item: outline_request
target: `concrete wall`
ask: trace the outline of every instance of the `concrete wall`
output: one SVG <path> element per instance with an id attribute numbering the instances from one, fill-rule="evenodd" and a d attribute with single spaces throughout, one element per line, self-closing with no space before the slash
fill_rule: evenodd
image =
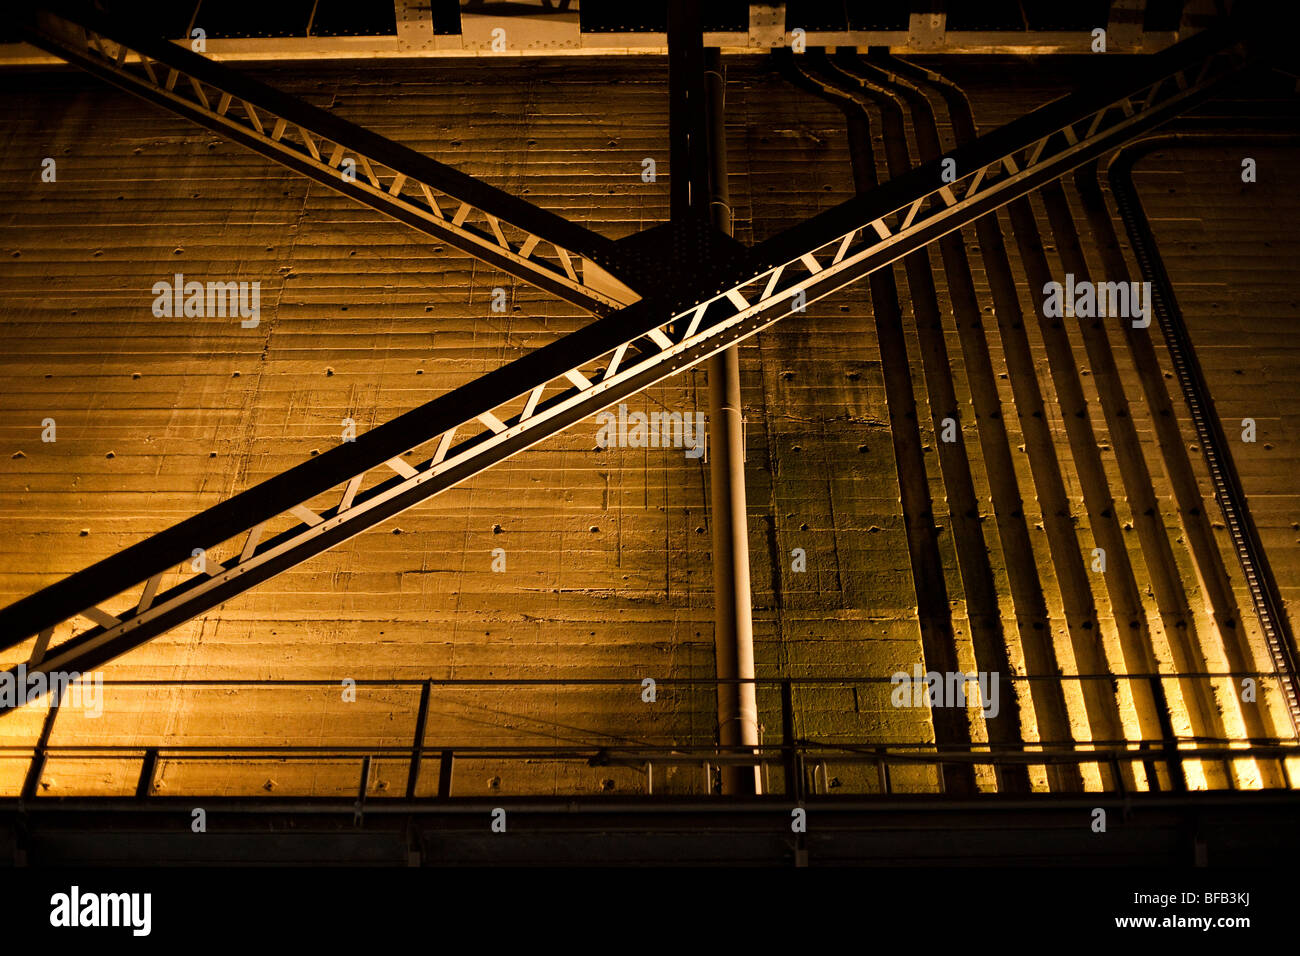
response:
<path id="1" fill-rule="evenodd" d="M 589 317 L 206 132 L 73 73 L 4 76 L 0 157 L 13 174 L 0 183 L 0 311 L 7 325 L 0 391 L 0 602 L 9 603 L 336 443 L 346 416 L 363 431 L 587 323 Z M 618 679 L 624 686 L 435 689 L 426 739 L 431 746 L 708 745 L 715 735 L 710 564 L 705 464 L 667 449 L 598 449 L 590 421 L 277 578 L 108 665 L 106 678 L 153 680 Z M 741 347 L 759 677 L 883 678 L 920 660 L 919 632 L 877 349 L 865 283 L 816 304 Z M 668 203 L 667 84 L 662 60 L 289 69 L 263 74 L 272 83 L 617 239 L 666 219 Z M 353 704 L 336 688 L 111 687 L 104 717 L 61 714 L 51 744 L 409 746 L 419 687 L 361 687 Z M 737 238 L 756 241 L 851 196 L 843 116 L 748 61 L 733 68 L 727 104 Z M 879 744 L 932 740 L 928 713 L 889 706 L 889 685 L 846 681 L 797 692 L 798 736 Z M 158 793 L 355 794 L 359 758 L 342 761 L 160 763 Z M 644 792 L 641 770 L 570 763 L 458 760 L 457 794 Z M 151 285 L 179 272 L 188 278 L 261 281 L 262 323 L 153 318 Z M 1258 412 L 1276 458 L 1245 461 L 1251 496 L 1268 495 L 1268 545 L 1291 598 L 1300 564 L 1280 535 L 1300 513 L 1286 467 L 1284 417 Z M 1063 93 L 1077 77 L 1024 66 L 1007 85 L 980 81 L 962 67 L 985 130 Z M 45 794 L 133 792 L 139 760 L 52 758 L 41 781 Z M 1066 672 L 1074 665 L 1023 446 L 1016 464 L 1052 630 Z M 707 406 L 703 372 L 691 371 L 634 398 L 630 409 L 690 411 Z M 962 584 L 948 535 L 940 535 L 963 665 L 973 670 Z M 29 749 L 44 713 L 44 704 L 0 718 L 3 743 Z M 1268 338 L 1272 404 L 1295 395 L 1285 338 Z M 1154 482 L 1163 480 L 1134 373 L 1116 347 Z M 875 767 L 828 765 L 823 781 L 836 793 L 874 789 Z M 702 793 L 703 768 L 658 768 L 655 793 Z M 1082 541 L 1090 534 L 1059 417 L 1051 416 Z M 1014 617 L 1001 545 L 990 518 L 985 531 L 1005 619 Z M 403 791 L 406 763 L 385 758 L 370 777 L 373 793 Z M 1019 434 L 995 330 L 989 332 L 1013 449 Z M 0 788 L 18 788 L 31 750 L 16 749 L 0 762 Z M 771 689 L 759 694 L 765 742 L 780 738 L 779 699 Z M 1214 365 L 1211 385 L 1234 416 L 1244 392 Z M 970 402 L 956 329 L 946 328 L 959 400 Z M 935 439 L 923 375 L 914 374 L 929 464 Z M 1295 298 L 1294 272 L 1271 271 L 1272 305 Z M 1198 345 L 1212 347 L 1241 330 L 1197 321 Z M 989 500 L 978 441 L 966 434 L 981 504 Z M 643 677 L 696 682 L 661 687 L 656 704 L 641 702 Z M 933 789 L 932 772 L 897 772 L 899 789 Z M 1098 583 L 1099 626 L 1113 659 L 1116 634 Z M 935 466 L 930 472 L 940 526 L 947 496 Z M 1267 210 L 1280 194 L 1260 189 L 1240 199 Z M 58 161 L 57 183 L 40 182 L 42 158 Z M 1179 244 L 1171 268 L 1202 270 Z M 427 761 L 418 792 L 435 787 L 438 762 Z M 493 288 L 507 289 L 508 312 L 491 312 Z M 57 419 L 57 443 L 41 442 L 43 418 Z M 643 158 L 657 160 L 658 182 L 641 181 Z M 506 549 L 507 572 L 493 573 L 491 549 Z M 791 571 L 792 549 L 806 549 L 807 572 Z M 1199 198 L 1209 186 L 1192 175 L 1186 188 Z M 1235 262 L 1215 254 L 1230 283 Z M 1088 735 L 1073 697 L 1075 730 Z"/>

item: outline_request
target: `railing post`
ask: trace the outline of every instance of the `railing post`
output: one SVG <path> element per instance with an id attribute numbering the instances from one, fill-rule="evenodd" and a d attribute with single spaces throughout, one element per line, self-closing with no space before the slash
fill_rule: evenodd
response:
<path id="1" fill-rule="evenodd" d="M 787 678 L 782 680 L 781 687 L 782 726 L 783 739 L 782 747 L 785 788 L 786 795 L 797 801 L 803 799 L 803 787 L 799 776 L 794 726 L 793 688 L 791 680 Z"/>
<path id="2" fill-rule="evenodd" d="M 453 764 L 454 759 L 453 750 L 445 749 L 440 752 L 438 799 L 447 799 L 451 796 Z"/>
<path id="3" fill-rule="evenodd" d="M 46 763 L 48 743 L 63 695 L 66 691 L 66 685 L 61 689 L 59 694 L 51 698 L 50 705 L 35 747 L 31 764 L 25 779 L 21 793 L 23 800 L 34 799 Z"/>
<path id="4" fill-rule="evenodd" d="M 413 741 L 406 792 L 406 798 L 413 799 L 416 795 L 417 785 L 421 767 L 432 681 L 425 681 L 422 688 Z"/>
<path id="5" fill-rule="evenodd" d="M 891 779 L 887 760 L 882 749 L 877 748 L 877 760 L 878 780 L 881 793 L 886 795 L 891 792 Z"/>
<path id="6" fill-rule="evenodd" d="M 362 762 L 357 796 L 354 811 L 354 825 L 358 825 L 362 822 L 364 804 L 366 799 L 371 772 L 372 756 L 366 755 Z"/>
<path id="7" fill-rule="evenodd" d="M 146 748 L 136 789 L 136 799 L 142 800 L 148 797 L 152 791 L 158 755 L 158 748 Z"/>

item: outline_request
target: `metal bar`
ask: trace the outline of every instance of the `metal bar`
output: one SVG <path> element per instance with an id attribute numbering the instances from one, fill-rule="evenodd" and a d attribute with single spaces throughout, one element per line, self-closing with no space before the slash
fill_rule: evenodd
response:
<path id="1" fill-rule="evenodd" d="M 46 764 L 48 744 L 63 696 L 67 691 L 67 685 L 61 685 L 60 693 L 51 698 L 48 710 L 35 746 L 32 760 L 21 790 L 22 800 L 30 800 L 36 798 L 40 780 Z"/>
<path id="2" fill-rule="evenodd" d="M 454 752 L 449 749 L 445 749 L 440 752 L 439 771 L 439 779 L 437 795 L 439 799 L 444 800 L 450 798 L 452 790 L 452 778 L 454 762 Z"/>
<path id="3" fill-rule="evenodd" d="M 670 206 L 674 220 L 707 216 L 709 207 L 708 183 L 709 177 L 704 91 L 701 81 L 704 68 L 701 13 L 697 4 L 688 0 L 671 0 L 668 4 L 670 169 Z"/>
<path id="4" fill-rule="evenodd" d="M 439 444 L 431 462 L 435 464 L 441 463 L 445 458 L 450 448 L 457 430 L 454 426 L 442 434 Z"/>
<path id="5" fill-rule="evenodd" d="M 545 389 L 545 385 L 539 385 L 531 391 L 520 416 L 520 422 L 532 416 Z"/>
<path id="6" fill-rule="evenodd" d="M 359 824 L 362 818 L 370 782 L 372 767 L 372 754 L 366 754 L 362 760 L 359 778 L 358 791 L 354 807 L 354 823 Z"/>
<path id="7" fill-rule="evenodd" d="M 246 100 L 240 99 L 241 104 L 244 108 L 246 114 L 254 128 L 258 134 L 264 134 L 265 130 L 261 121 L 260 115 L 255 107 Z"/>
<path id="8" fill-rule="evenodd" d="M 794 718 L 793 691 L 791 681 L 787 679 L 781 682 L 783 768 L 786 795 L 796 801 L 802 800 L 804 796 L 801 789 L 796 756 L 796 740 L 794 732 Z"/>
<path id="9" fill-rule="evenodd" d="M 426 681 L 422 687 L 414 735 L 406 792 L 408 798 L 415 798 L 418 780 L 421 768 L 422 758 L 432 686 L 431 682 Z"/>
<path id="10" fill-rule="evenodd" d="M 1194 561 L 1198 566 L 1203 592 L 1231 663 L 1239 664 L 1251 653 L 1244 640 L 1235 646 L 1235 626 L 1239 611 L 1230 592 L 1204 510 L 1200 488 L 1191 471 L 1186 446 L 1175 419 L 1149 331 L 1120 322 L 1151 410 L 1154 429 Z M 1120 470 L 1133 488 L 1128 497 L 1156 599 L 1166 617 L 1169 651 L 1174 668 L 1180 672 L 1204 663 L 1204 629 L 1193 621 L 1186 593 L 1169 547 L 1166 530 L 1144 466 L 1133 476 Z M 1110 280 L 1128 279 L 1128 269 L 1092 163 L 1076 170 L 1077 195 L 1099 242 L 1103 274 Z M 1194 733 L 1223 731 L 1223 723 L 1217 708 L 1212 705 L 1213 688 L 1185 682 L 1182 693 Z M 1067 269 L 1087 268 L 1074 241 L 1071 214 L 1063 192 L 1055 188 L 1044 195 L 1054 221 L 1068 233 L 1060 246 Z M 1121 460 L 1138 445 L 1127 406 L 1114 410 L 1115 397 L 1103 398 L 1103 409 L 1117 420 L 1110 430 Z M 1161 686 L 1153 682 L 1165 723 L 1170 775 L 1176 786 L 1185 786 L 1178 747 Z M 1105 393 L 1104 381 L 1117 382 L 1117 372 L 1106 348 L 1105 355 L 1091 365 L 1095 383 Z M 1256 704 L 1241 708 L 1250 736 L 1267 733 Z M 1281 779 L 1277 767 L 1259 766 L 1266 787 Z M 1207 546 L 1213 551 L 1213 568 L 1205 568 Z M 1226 763 L 1221 770 L 1231 780 L 1233 767 Z M 1088 329 L 1084 341 L 1098 333 Z"/>
<path id="11" fill-rule="evenodd" d="M 408 11 L 421 10 L 423 21 L 398 20 L 396 35 L 365 37 L 326 37 L 317 32 L 294 37 L 208 37 L 208 54 L 230 62 L 321 62 L 378 58 L 407 60 L 500 57 L 486 50 L 460 46 L 459 36 L 446 38 L 452 46 L 434 43 L 429 0 L 403 0 Z M 1090 57 L 1090 36 L 1086 31 L 1012 30 L 913 34 L 906 28 L 871 32 L 840 30 L 810 32 L 809 41 L 830 47 L 853 47 L 868 42 L 887 46 L 899 55 L 970 54 L 981 57 L 1072 54 Z M 651 36 L 639 30 L 580 34 L 576 22 L 570 25 L 566 45 L 588 56 L 637 56 L 644 60 L 667 53 L 662 28 Z M 509 53 L 525 58 L 554 55 L 557 37 L 549 30 L 534 34 L 529 32 L 530 17 L 517 17 Z M 774 35 L 758 40 L 742 31 L 715 34 L 724 48 L 757 56 L 780 44 L 783 30 L 777 25 Z M 1132 34 L 1142 38 L 1139 46 L 1108 37 L 1109 53 L 1148 53 L 1172 44 L 1180 35 L 1172 30 Z M 0 46 L 0 65 L 21 68 L 51 65 L 51 58 L 36 55 L 14 43 Z M 501 22 L 488 11 L 484 0 L 472 0 L 485 17 L 464 10 L 469 33 L 486 35 L 489 19 Z M 779 5 L 764 2 L 769 9 Z M 542 13 L 534 1 L 534 12 Z"/>
<path id="12" fill-rule="evenodd" d="M 1011 383 L 1030 444 L 1030 464 L 1042 503 L 1049 544 L 1057 561 L 1067 617 L 1070 621 L 1095 620 L 1096 611 L 1052 441 L 1044 420 L 1042 399 L 1002 233 L 996 217 L 983 217 L 975 223 L 989 278 L 1006 355 L 1013 364 Z M 1121 649 L 1130 675 L 1151 672 L 1151 635 L 1140 605 L 1117 522 L 1096 516 L 1093 527 L 1100 540 L 1116 557 L 1116 567 L 1107 575 L 1106 586 L 1116 613 L 1133 624 L 1120 632 Z M 919 83 L 933 86 L 946 101 L 958 143 L 972 140 L 978 135 L 967 97 L 954 83 L 937 74 L 892 58 L 887 62 Z M 1157 677 L 1142 677 L 1132 688 L 1142 733 L 1159 734 L 1173 746 L 1175 737 L 1161 680 Z M 1101 470 L 1083 469 L 1084 498 L 1095 515 L 1107 516 L 1110 496 Z M 1087 133 L 1091 137 L 1108 111 L 1099 111 Z M 1087 449 L 1095 444 L 1081 437 L 1077 444 Z M 1148 777 L 1155 779 L 1154 761 L 1148 762 Z M 1019 203 L 1012 205 L 1012 220 L 1016 220 Z M 1028 265 L 1032 285 L 1037 267 Z M 1036 239 L 1027 244 L 1037 248 Z"/>
<path id="13" fill-rule="evenodd" d="M 1169 277 L 1132 179 L 1132 168 L 1139 157 L 1157 146 L 1180 142 L 1180 136 L 1154 138 L 1121 153 L 1106 170 L 1116 204 L 1144 279 L 1151 282 L 1152 305 L 1204 455 L 1218 502 L 1240 563 L 1280 683 L 1292 728 L 1300 728 L 1300 698 L 1296 687 L 1300 653 L 1278 587 L 1257 530 L 1220 421 Z M 1249 660 L 1248 648 L 1241 646 L 1240 629 L 1221 625 L 1229 661 Z M 1224 572 L 1211 568 L 1201 574 L 1213 594 L 1223 593 L 1217 604 L 1228 606 L 1232 594 L 1219 583 Z M 1197 513 L 1189 533 L 1205 537 L 1204 516 Z M 1261 730 L 1257 707 L 1244 708 L 1253 730 Z M 1218 550 L 1205 545 L 1195 551 L 1218 558 Z M 1168 465 L 1181 473 L 1185 466 L 1177 462 Z"/>
<path id="14" fill-rule="evenodd" d="M 993 298 L 1005 356 L 1011 367 L 1011 385 L 1028 441 L 1030 467 L 1042 508 L 1049 545 L 1057 567 L 1067 619 L 1072 622 L 1095 620 L 1097 614 L 1052 439 L 1049 432 L 1031 350 L 1025 331 L 1020 302 L 998 218 L 986 215 L 975 224 Z M 935 89 L 946 102 L 958 143 L 966 143 L 977 137 L 973 114 L 966 96 L 955 84 L 938 74 L 891 57 L 884 62 L 919 85 Z M 1150 680 L 1146 701 L 1141 686 L 1133 687 L 1142 731 L 1165 733 L 1172 739 L 1160 680 Z M 1124 615 L 1138 626 L 1121 630 L 1121 641 L 1129 674 L 1149 671 L 1149 632 L 1140 614 Z M 1126 603 L 1136 592 L 1126 584 L 1122 565 L 1105 581 L 1117 613 L 1132 606 Z M 1094 134 L 1107 110 L 1099 111 L 1088 135 Z M 1107 525 L 1094 522 L 1094 531 L 1107 534 Z M 1120 547 L 1120 565 L 1126 552 Z"/>
<path id="15" fill-rule="evenodd" d="M 1146 112 L 1102 126 L 1094 138 L 1049 152 L 1028 172 L 986 178 L 983 190 L 950 206 L 938 202 L 908 230 L 880 239 L 870 225 L 936 190 L 941 181 L 937 164 L 929 164 L 762 244 L 731 274 L 732 287 L 721 293 L 716 275 L 695 284 L 691 304 L 675 315 L 648 301 L 638 302 L 361 435 L 0 610 L 0 647 L 11 647 L 34 635 L 189 559 L 192 549 L 213 547 L 401 455 L 458 429 L 468 436 L 458 447 L 442 449 L 445 457 L 425 462 L 414 477 L 393 476 L 360 494 L 347 511 L 327 510 L 315 526 L 291 528 L 267 542 L 251 558 L 178 583 L 141 614 L 124 612 L 117 626 L 93 628 L 62 643 L 40 667 L 50 669 L 71 665 L 83 672 L 224 602 L 228 598 L 351 537 L 639 391 L 700 362 L 789 315 L 794 294 L 803 290 L 809 303 L 867 275 L 1046 182 L 1189 105 L 1223 75 L 1223 70 L 1184 92 L 1167 83 L 1170 94 Z M 529 418 L 498 433 L 472 425 L 480 417 L 575 369 L 593 367 L 651 333 L 686 321 L 704 307 L 697 333 L 666 348 L 631 350 L 620 369 L 584 390 L 562 387 Z M 1074 110 L 1118 94 L 1110 89 L 1067 97 L 1051 107 L 980 138 L 957 153 L 995 163 L 994 148 L 1016 151 L 1044 136 L 1043 126 L 1074 118 Z M 844 258 L 813 276 L 787 278 L 762 297 L 772 272 L 810 253 L 839 248 L 847 234 L 854 234 Z M 1173 59 L 1156 58 L 1166 70 L 1190 56 L 1216 57 L 1223 42 L 1207 43 L 1201 35 L 1178 48 Z M 748 305 L 739 309 L 732 292 Z M 751 289 L 752 303 L 739 293 Z"/>
<path id="16" fill-rule="evenodd" d="M 957 668 L 957 638 L 944 577 L 944 560 L 939 548 L 939 532 L 932 517 L 935 509 L 923 456 L 910 356 L 894 272 L 886 270 L 871 277 L 871 310 L 885 374 L 884 379 L 902 514 L 907 528 L 907 552 L 917 605 L 923 665 L 932 670 L 951 671 Z M 872 142 L 871 119 L 861 101 L 807 75 L 792 56 L 786 56 L 789 80 L 836 104 L 845 114 L 854 182 L 860 195 L 878 186 L 875 151 Z M 970 747 L 970 724 L 955 710 L 932 710 L 936 745 Z M 880 100 L 883 138 L 900 133 L 903 119 L 897 109 L 887 109 L 893 100 Z M 975 792 L 975 775 L 965 774 L 953 783 L 960 792 Z M 897 174 L 900 158 L 905 167 L 910 161 L 894 154 L 890 169 Z M 905 264 L 916 258 L 908 255 Z"/>
<path id="17" fill-rule="evenodd" d="M 689 338 L 694 335 L 698 329 L 704 313 L 704 308 L 702 307 L 696 310 L 691 319 L 684 334 L 684 338 Z M 770 289 L 774 288 L 776 279 L 780 274 L 774 273 L 772 278 L 769 282 L 768 288 L 770 293 Z"/>
<path id="18" fill-rule="evenodd" d="M 344 511 L 351 507 L 364 476 L 365 475 L 355 475 L 347 484 L 337 509 L 338 513 Z"/>
<path id="19" fill-rule="evenodd" d="M 612 378 L 616 374 L 624 356 L 630 343 L 623 343 L 616 349 L 606 370 L 604 377 L 606 379 Z M 697 312 L 697 318 L 700 316 Z"/>
<path id="20" fill-rule="evenodd" d="M 302 505 L 295 505 L 288 509 L 289 513 L 298 518 L 305 524 L 313 527 L 322 523 L 324 519 L 316 512 Z"/>
<path id="21" fill-rule="evenodd" d="M 592 383 L 582 372 L 576 369 L 570 369 L 565 374 L 566 379 L 575 387 L 581 390 L 591 387 Z M 670 339 L 666 342 L 660 341 L 659 343 L 663 348 L 670 347 L 672 343 Z M 504 424 L 501 429 L 504 430 Z"/>
<path id="22" fill-rule="evenodd" d="M 156 594 L 163 575 L 159 572 L 150 577 L 146 582 L 137 606 L 136 612 L 141 613 L 150 607 Z M 249 532 L 249 540 L 255 544 L 255 539 L 260 530 L 260 525 Z"/>
<path id="23" fill-rule="evenodd" d="M 900 508 L 905 528 L 909 568 L 915 593 L 923 663 L 929 669 L 947 673 L 957 668 L 956 638 L 934 518 L 934 508 L 918 424 L 917 402 L 894 269 L 883 269 L 871 276 L 869 284 L 873 325 L 881 357 L 893 455 L 897 471 Z M 796 63 L 794 55 L 781 53 L 781 63 L 790 82 L 835 104 L 845 115 L 854 184 L 860 196 L 875 190 L 879 185 L 870 114 L 854 99 L 806 76 Z M 940 746 L 970 746 L 971 738 L 969 723 L 954 709 L 938 709 L 933 714 L 934 738 Z M 973 774 L 956 784 L 963 792 L 976 790 Z"/>
<path id="24" fill-rule="evenodd" d="M 147 748 L 144 755 L 137 784 L 135 796 L 138 801 L 148 798 L 152 793 L 158 757 L 158 748 Z"/>
<path id="25" fill-rule="evenodd" d="M 39 664 L 43 659 L 48 649 L 49 644 L 53 634 L 53 627 L 47 627 L 38 634 L 28 661 L 29 664 Z"/>
<path id="26" fill-rule="evenodd" d="M 373 170 L 368 158 L 363 154 L 358 153 L 358 160 L 370 184 L 377 189 L 381 186 L 380 180 Z M 455 224 L 460 226 L 462 221 Z M 315 158 L 319 159 L 319 155 Z"/>
<path id="27" fill-rule="evenodd" d="M 934 749 L 933 742 L 895 743 L 883 747 L 870 741 L 826 743 L 802 740 L 796 742 L 796 752 L 816 759 L 868 764 L 876 762 L 882 754 L 892 761 L 917 765 L 934 765 L 936 761 L 969 764 L 1045 765 L 1058 764 L 1076 765 L 1149 762 L 1152 748 L 1163 749 L 1162 741 L 1110 741 L 1104 749 L 1085 751 L 1069 748 L 1069 740 L 1062 749 L 1026 751 L 1022 749 L 989 750 L 987 743 L 972 743 L 970 752 L 947 748 Z M 620 747 L 601 742 L 577 746 L 460 747 L 454 752 L 462 757 L 528 760 L 543 756 L 589 762 L 596 757 L 607 763 L 640 764 L 649 759 L 674 764 L 696 764 L 703 758 L 715 763 L 783 762 L 783 746 L 762 746 L 757 753 L 719 754 L 715 746 L 645 745 Z M 411 746 L 398 744 L 387 746 L 167 746 L 157 748 L 159 759 L 211 759 L 213 755 L 257 760 L 331 757 L 340 760 L 355 756 L 409 758 Z M 1236 746 L 1244 741 L 1221 742 L 1187 754 L 1188 759 L 1298 758 L 1300 747 L 1291 737 L 1283 744 Z M 98 756 L 131 760 L 141 757 L 138 744 L 48 746 L 47 753 L 65 756 Z M 31 749 L 21 744 L 0 746 L 0 753 L 17 753 Z"/>
<path id="28" fill-rule="evenodd" d="M 1020 513 L 1021 503 L 1005 434 L 990 433 L 1001 420 L 993 371 L 980 361 L 987 358 L 987 345 L 980 330 L 980 308 L 960 232 L 953 231 L 938 239 L 949 296 L 962 348 L 981 447 L 985 453 L 993 507 L 1000 533 L 1011 534 L 1019 526 L 1024 539 L 1008 551 L 1007 565 L 1027 670 L 1050 673 L 1059 672 L 1050 639 L 1044 643 L 1028 624 L 1029 617 L 1046 620 L 1038 579 L 1014 557 L 1029 548 L 1027 529 L 1012 516 Z M 970 635 L 977 665 L 981 670 L 1006 676 L 1011 669 L 1001 611 L 997 604 L 984 531 L 977 519 L 980 507 L 964 442 L 939 443 L 938 461 L 947 491 L 950 527 L 967 598 Z M 844 89 L 860 105 L 872 101 L 881 112 L 885 156 L 892 175 L 912 167 L 904 119 L 904 106 L 909 107 L 921 161 L 938 160 L 942 151 L 930 102 L 910 84 L 856 57 L 838 57 L 834 65 L 822 54 L 802 62 L 811 63 L 823 81 Z M 917 341 L 934 418 L 959 414 L 951 360 L 945 340 L 934 271 L 925 252 L 903 260 L 916 318 Z M 1021 738 L 1020 702 L 1013 693 L 996 716 L 985 720 L 989 740 L 1011 746 Z M 1039 724 L 1068 732 L 1063 696 L 1042 685 L 1051 703 L 1038 709 Z M 1021 772 L 1009 774 L 999 789 L 1008 792 L 1029 792 L 1029 776 Z M 1038 595 L 1038 606 L 1026 605 L 1025 594 Z"/>
<path id="29" fill-rule="evenodd" d="M 720 746 L 727 748 L 758 746 L 760 740 L 756 686 L 751 682 L 755 675 L 747 507 L 744 470 L 745 450 L 738 348 L 734 345 L 708 359 L 711 525 L 715 617 L 714 640 L 718 679 L 736 678 L 738 682 L 719 685 L 717 693 Z M 713 226 L 730 237 L 732 230 L 724 118 L 725 85 L 720 54 L 715 48 L 704 52 L 702 30 L 695 22 L 695 32 L 669 37 L 670 46 L 675 42 L 701 51 L 698 75 L 685 77 L 697 97 L 703 98 L 705 179 L 691 184 L 707 199 Z M 759 767 L 723 766 L 721 773 L 724 795 L 751 795 L 763 793 Z M 732 305 L 744 309 L 747 299 L 731 298 Z M 684 6 L 693 6 L 692 0 L 676 0 Z M 799 257 L 804 263 L 813 258 L 809 253 Z M 688 212 L 674 209 L 675 217 Z"/>
<path id="30" fill-rule="evenodd" d="M 392 687 L 418 687 L 427 680 L 436 686 L 640 686 L 640 678 L 591 678 L 585 679 L 545 678 L 512 679 L 494 678 L 357 679 L 357 686 Z M 157 679 L 105 678 L 102 682 L 105 686 L 128 687 L 336 687 L 340 682 L 337 678 L 314 679 L 262 679 L 252 680 L 209 678 L 163 678 Z M 1018 682 L 1105 680 L 1141 680 L 1189 677 L 1205 679 L 1231 679 L 1245 677 L 1275 677 L 1274 671 L 1198 671 L 1193 672 L 1137 673 L 1110 674 L 1010 675 L 1007 680 Z M 831 677 L 789 678 L 796 686 L 814 686 L 823 684 L 892 683 L 889 676 L 858 674 L 848 674 Z M 659 685 L 688 685 L 699 683 L 695 678 L 657 678 Z M 785 678 L 755 678 L 754 683 L 778 688 Z"/>
<path id="31" fill-rule="evenodd" d="M 209 128 L 265 156 L 515 276 L 598 314 L 636 300 L 637 295 L 617 281 L 621 266 L 611 240 L 359 126 L 168 41 L 150 36 L 148 30 L 87 10 L 71 12 L 26 11 L 19 23 L 29 41 L 106 81 Z M 370 161 L 465 204 L 459 221 L 449 225 L 436 208 L 429 209 L 381 187 Z M 123 44 L 137 54 L 169 68 L 167 83 L 159 87 L 150 68 L 145 76 L 77 41 L 72 25 Z M 563 267 L 513 253 L 497 234 L 500 227 L 482 228 L 494 221 L 509 224 L 527 234 L 541 235 L 556 248 Z M 228 111 L 214 109 L 206 95 L 186 96 L 176 81 L 181 76 L 243 101 L 250 123 L 244 124 Z M 617 295 L 587 287 L 565 261 L 572 254 L 592 260 L 616 278 Z M 333 166 L 323 160 L 316 139 L 338 144 L 355 153 L 366 175 L 345 180 Z M 266 110 L 275 121 L 269 137 L 256 110 Z M 283 136 L 290 126 L 296 127 L 304 138 L 301 147 Z M 464 224 L 470 209 L 479 211 L 483 226 Z"/>
<path id="32" fill-rule="evenodd" d="M 1185 670 L 1205 663 L 1203 652 L 1196 647 L 1196 625 L 1161 511 L 1165 504 L 1157 499 L 1151 475 L 1123 388 L 1121 375 L 1103 323 L 1080 320 L 1078 324 L 1109 436 L 1111 441 L 1148 578 L 1147 585 L 1166 624 L 1168 650 L 1175 668 Z M 1059 181 L 1048 185 L 1041 194 L 1062 267 L 1081 281 L 1091 282 L 1090 265 L 1082 247 L 1069 200 Z M 1182 699 L 1194 732 L 1218 732 L 1222 726 L 1220 713 L 1214 702 L 1213 689 L 1200 684 L 1185 689 Z M 1231 771 L 1227 768 L 1205 768 L 1208 773 Z"/>
<path id="33" fill-rule="evenodd" d="M 656 328 L 651 330 L 647 333 L 649 338 L 662 349 L 672 348 L 673 340 L 667 333 L 660 329 Z"/>
<path id="34" fill-rule="evenodd" d="M 408 478 L 413 477 L 418 474 L 418 471 L 400 458 L 395 457 L 383 463 L 403 478 Z"/>

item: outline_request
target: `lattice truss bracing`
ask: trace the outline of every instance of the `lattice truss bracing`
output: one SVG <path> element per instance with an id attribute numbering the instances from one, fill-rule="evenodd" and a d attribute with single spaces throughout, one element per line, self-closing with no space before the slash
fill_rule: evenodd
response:
<path id="1" fill-rule="evenodd" d="M 30 30 L 31 41 L 112 84 L 179 114 L 369 206 L 593 312 L 604 313 L 635 301 L 637 296 L 600 266 L 611 261 L 613 243 L 604 237 L 474 179 L 418 153 L 167 41 L 121 31 L 109 21 L 80 17 L 76 22 L 51 14 L 37 14 Z"/>

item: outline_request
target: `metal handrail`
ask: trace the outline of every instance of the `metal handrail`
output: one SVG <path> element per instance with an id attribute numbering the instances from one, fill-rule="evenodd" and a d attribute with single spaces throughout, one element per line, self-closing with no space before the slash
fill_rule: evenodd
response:
<path id="1" fill-rule="evenodd" d="M 999 772 L 1013 767 L 1094 766 L 1121 789 L 1119 767 L 1137 762 L 1176 765 L 1188 761 L 1280 760 L 1300 759 L 1300 740 L 1275 738 L 1251 741 L 1183 736 L 1173 741 L 1147 740 L 1037 741 L 1015 748 L 998 748 L 979 742 L 940 746 L 930 742 L 817 739 L 799 738 L 795 732 L 794 687 L 891 682 L 889 677 L 867 675 L 830 678 L 735 678 L 731 682 L 779 688 L 781 695 L 781 740 L 752 747 L 719 747 L 715 742 L 546 744 L 542 745 L 440 745 L 427 742 L 428 713 L 433 687 L 540 686 L 642 687 L 640 678 L 550 679 L 386 679 L 353 681 L 356 687 L 399 687 L 422 690 L 411 743 L 349 746 L 266 743 L 202 745 L 174 744 L 49 744 L 62 701 L 52 704 L 36 744 L 0 744 L 0 760 L 31 759 L 22 791 L 23 799 L 35 799 L 45 766 L 52 757 L 142 761 L 135 793 L 142 798 L 151 796 L 160 759 L 180 763 L 204 759 L 246 764 L 255 761 L 328 763 L 361 759 L 361 792 L 366 793 L 374 759 L 405 760 L 407 798 L 415 797 L 423 763 L 428 758 L 439 759 L 437 794 L 442 799 L 452 797 L 452 769 L 458 759 L 581 761 L 588 766 L 638 767 L 647 773 L 647 789 L 653 788 L 653 766 L 720 766 L 778 767 L 783 773 L 785 794 L 800 798 L 811 790 L 806 777 L 809 764 L 824 767 L 828 763 L 877 766 L 880 794 L 895 793 L 890 770 L 901 765 L 941 768 L 951 765 L 984 766 Z M 238 687 L 275 690 L 292 687 L 340 687 L 342 681 L 318 679 L 273 681 L 116 679 L 103 684 L 120 687 Z M 1058 675 L 1059 680 L 1140 680 L 1148 675 Z M 664 678 L 663 686 L 713 684 L 717 679 Z M 1043 679 L 1015 674 L 1008 681 Z M 1189 676 L 1210 678 L 1227 676 L 1209 673 Z"/>

